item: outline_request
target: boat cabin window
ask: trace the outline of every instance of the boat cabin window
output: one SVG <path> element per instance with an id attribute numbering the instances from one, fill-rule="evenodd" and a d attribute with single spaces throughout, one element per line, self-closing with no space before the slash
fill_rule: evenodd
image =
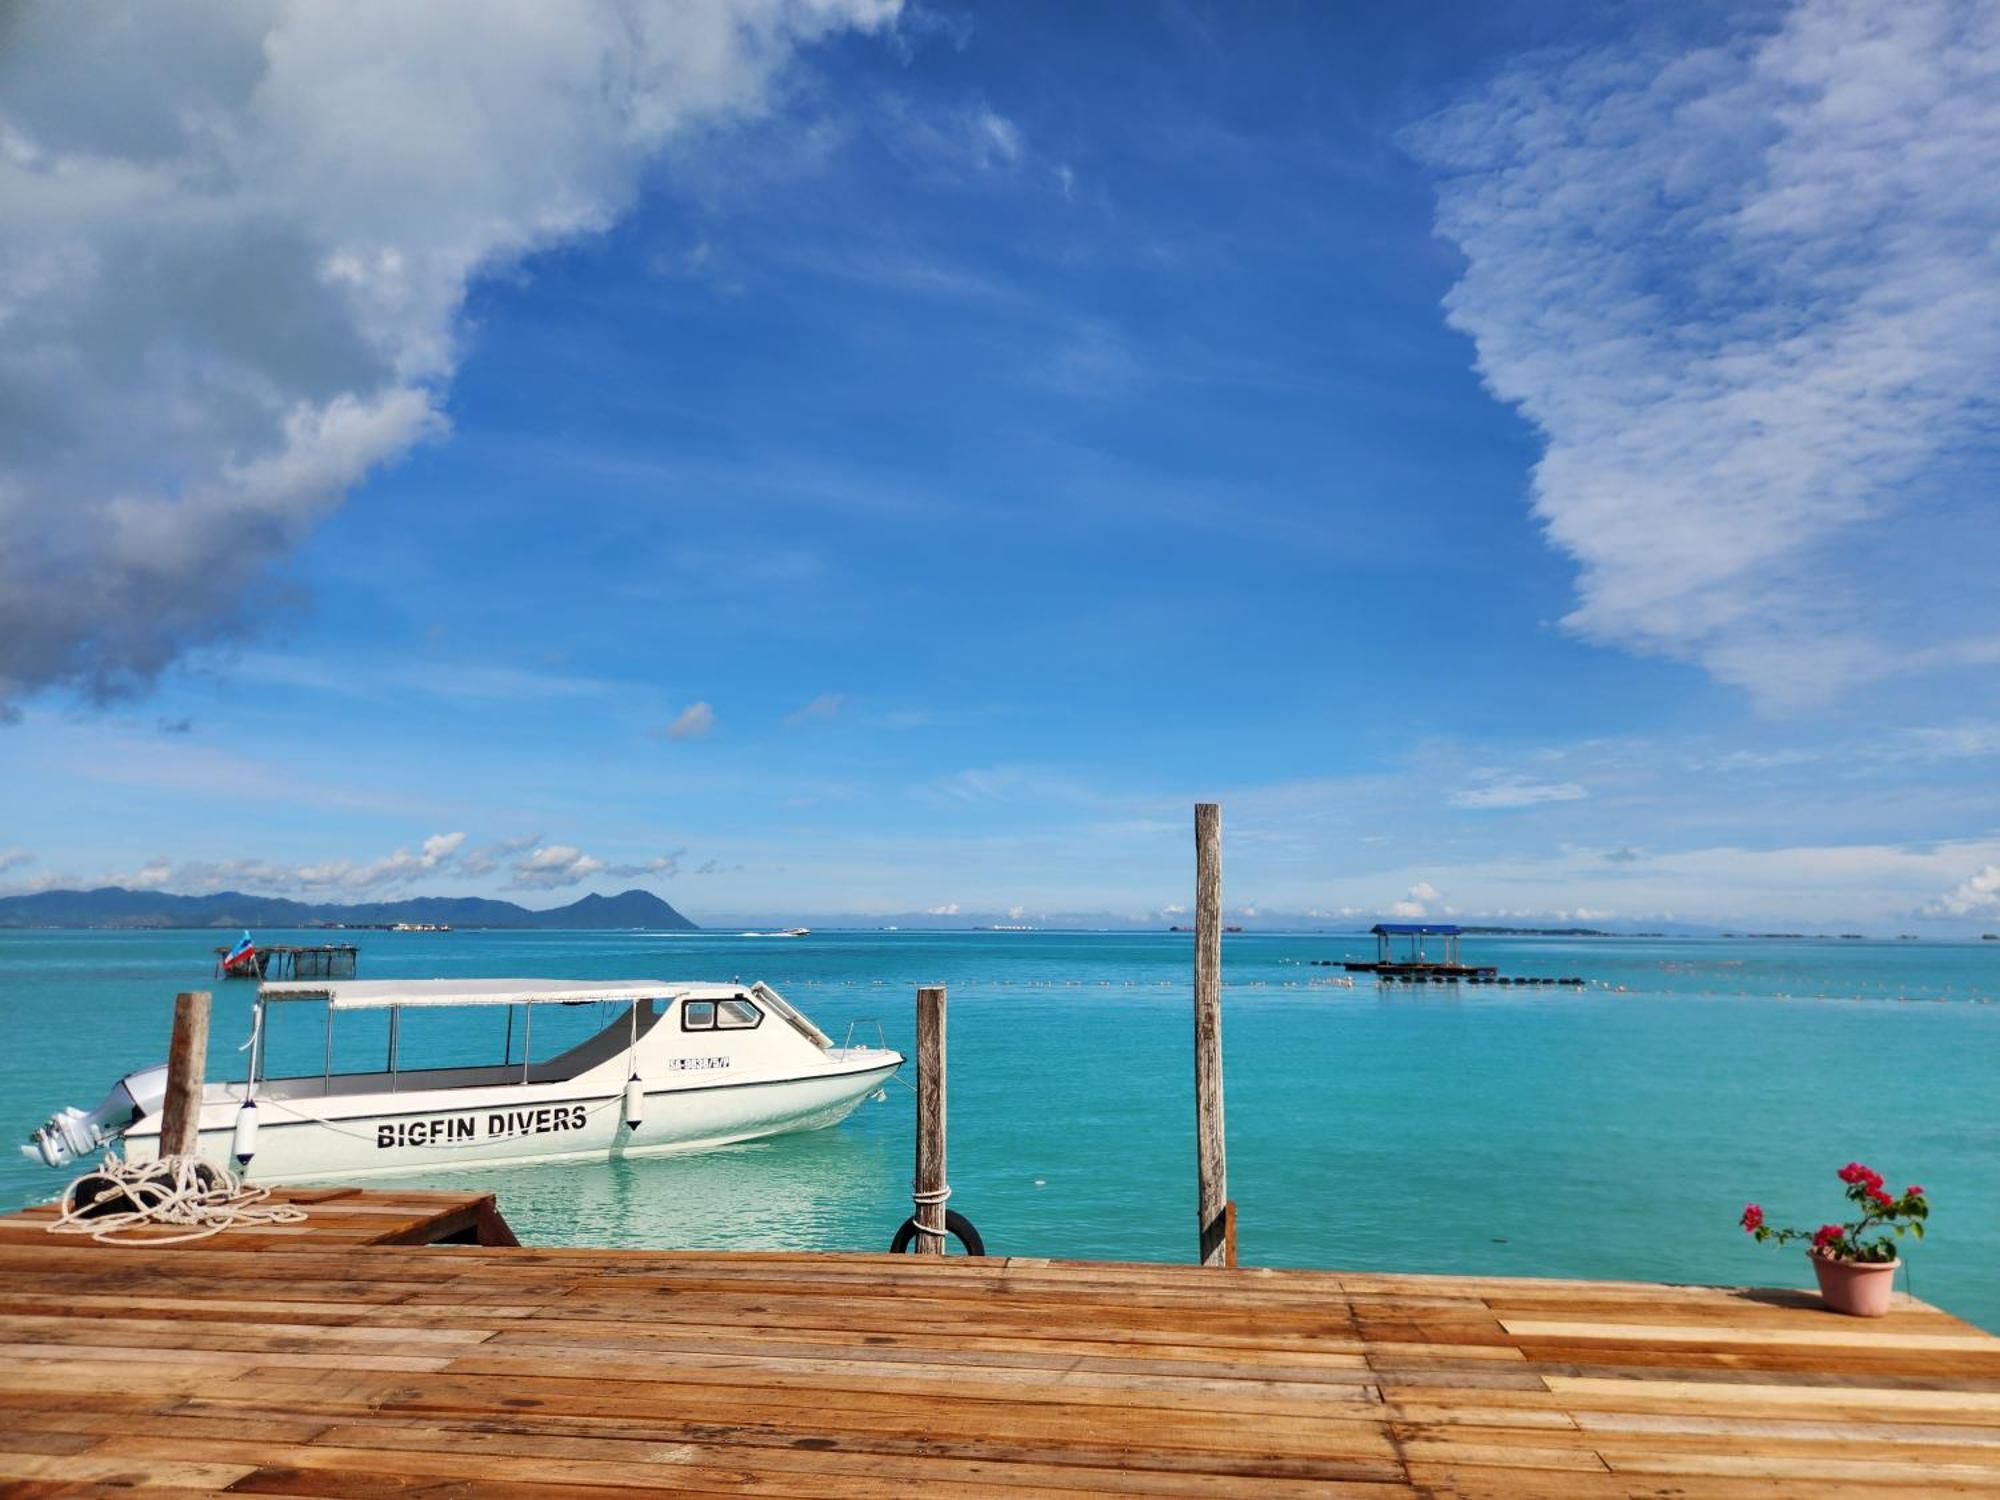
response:
<path id="1" fill-rule="evenodd" d="M 761 1023 L 763 1011 L 753 1002 L 741 996 L 721 1001 L 688 1001 L 683 1004 L 681 1016 L 683 1031 L 734 1030 L 753 1029 Z"/>
<path id="2" fill-rule="evenodd" d="M 391 1078 L 475 1067 L 536 1068 L 602 1035 L 612 1036 L 611 1046 L 622 1045 L 633 1023 L 630 1001 L 566 1002 L 528 1005 L 367 1008 L 330 1013 L 325 1001 L 288 1001 L 267 1006 L 257 1069 L 260 1078 L 306 1078 L 375 1075 Z M 643 1032 L 663 1011 L 662 1000 L 638 1001 L 637 1027 Z"/>

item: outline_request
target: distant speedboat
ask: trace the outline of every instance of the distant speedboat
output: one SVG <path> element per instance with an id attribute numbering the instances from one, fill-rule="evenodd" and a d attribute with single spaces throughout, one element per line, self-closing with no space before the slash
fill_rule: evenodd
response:
<path id="1" fill-rule="evenodd" d="M 199 1117 L 199 1152 L 214 1161 L 233 1157 L 245 1175 L 268 1181 L 442 1171 L 467 1166 L 582 1160 L 688 1152 L 839 1123 L 899 1069 L 902 1055 L 882 1047 L 839 1046 L 768 986 L 631 980 L 605 982 L 515 979 L 265 983 L 257 993 L 246 1081 L 207 1084 Z M 31 1135 L 23 1154 L 57 1167 L 117 1144 L 131 1163 L 153 1160 L 158 1150 L 167 1069 L 160 1066 L 128 1074 L 95 1111 L 64 1110 Z M 408 1068 L 398 1058 L 403 1014 L 470 1007 L 508 1008 L 507 1059 L 497 1065 Z M 318 1076 L 265 1076 L 268 1030 L 278 1015 L 310 1001 L 324 1006 L 328 1069 Z M 527 1062 L 537 1008 L 596 1003 L 617 1005 L 616 1017 L 594 1035 L 548 1060 Z M 388 1044 L 382 1071 L 332 1073 L 334 1022 L 345 1014 L 386 1011 Z M 523 1008 L 521 1061 L 512 1060 L 513 1006 Z"/>
<path id="2" fill-rule="evenodd" d="M 795 927 L 782 930 L 779 936 L 798 938 L 810 935 L 811 929 L 804 927 Z"/>

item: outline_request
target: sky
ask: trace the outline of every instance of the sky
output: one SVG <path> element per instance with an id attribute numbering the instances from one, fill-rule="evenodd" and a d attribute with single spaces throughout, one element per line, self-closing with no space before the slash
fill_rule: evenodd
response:
<path id="1" fill-rule="evenodd" d="M 694 916 L 1172 917 L 1191 899 L 1191 803 L 1224 804 L 1226 903 L 1263 920 L 1371 920 L 1377 915 L 1967 932 L 2000 926 L 2000 516 L 2000 3 L 989 5 L 830 0 L 194 4 L 25 4 L 0 15 L 0 892 L 113 883 L 191 893 L 227 887 L 325 900 L 491 893 L 539 906 L 640 885 Z"/>

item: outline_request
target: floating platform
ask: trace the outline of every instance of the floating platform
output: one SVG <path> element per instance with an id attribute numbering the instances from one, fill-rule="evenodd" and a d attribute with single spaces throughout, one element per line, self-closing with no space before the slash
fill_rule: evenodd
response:
<path id="1" fill-rule="evenodd" d="M 711 1253 L 425 1246 L 440 1227 L 474 1240 L 500 1220 L 490 1196 L 337 1189 L 285 1193 L 310 1219 L 180 1246 L 108 1247 L 44 1234 L 45 1212 L 0 1219 L 0 1479 L 10 1495 L 96 1494 L 118 1486 L 257 1495 L 527 1497 L 641 1494 L 979 1497 L 1111 1494 L 1511 1500 L 1515 1497 L 1839 1497 L 1993 1494 L 2000 1486 L 2000 1340 L 1907 1296 L 1881 1321 L 1829 1315 L 1808 1294 L 1602 1282 L 795 1253 Z"/>

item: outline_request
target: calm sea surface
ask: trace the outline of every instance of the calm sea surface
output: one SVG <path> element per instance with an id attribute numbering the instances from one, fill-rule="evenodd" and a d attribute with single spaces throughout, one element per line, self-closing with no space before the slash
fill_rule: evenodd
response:
<path id="1" fill-rule="evenodd" d="M 1833 1169 L 1855 1157 L 1931 1192 L 1933 1236 L 1911 1250 L 1911 1290 L 1995 1331 L 2000 1321 L 2000 943 L 1552 940 L 1469 940 L 1467 954 L 1511 974 L 1586 975 L 1585 990 L 1334 987 L 1310 960 L 1371 953 L 1369 938 L 1250 934 L 1226 939 L 1224 1025 L 1230 1184 L 1239 1205 L 1243 1260 L 1256 1264 L 1809 1285 L 1803 1254 L 1753 1245 L 1733 1225 L 1746 1199 L 1760 1200 L 1774 1222 L 1814 1226 L 1841 1208 Z M 955 1198 L 995 1253 L 1123 1259 L 1191 1260 L 1195 1237 L 1189 939 L 1167 935 L 835 933 L 782 941 L 718 934 L 360 932 L 361 977 L 508 976 L 767 980 L 829 1031 L 911 1050 L 915 984 L 950 985 L 950 1172 Z M 526 1242 L 671 1247 L 882 1248 L 908 1210 L 913 1095 L 897 1086 L 838 1128 L 682 1159 L 459 1172 L 421 1181 L 491 1187 Z M 17 1142 L 59 1105 L 94 1106 L 121 1073 L 164 1057 L 174 990 L 210 986 L 218 997 L 209 1077 L 240 1076 L 252 986 L 208 980 L 216 932 L 0 934 L 0 1135 Z M 64 1178 L 9 1151 L 0 1164 L 0 1203 L 52 1196 Z M 465 1058 L 500 1050 L 495 1018 L 467 1013 L 432 1045 Z M 316 1025 L 273 1049 L 320 1065 Z M 322 941 L 326 935 L 261 932 L 261 941 Z M 356 1033 L 341 1044 L 372 1051 L 378 1040 Z"/>

